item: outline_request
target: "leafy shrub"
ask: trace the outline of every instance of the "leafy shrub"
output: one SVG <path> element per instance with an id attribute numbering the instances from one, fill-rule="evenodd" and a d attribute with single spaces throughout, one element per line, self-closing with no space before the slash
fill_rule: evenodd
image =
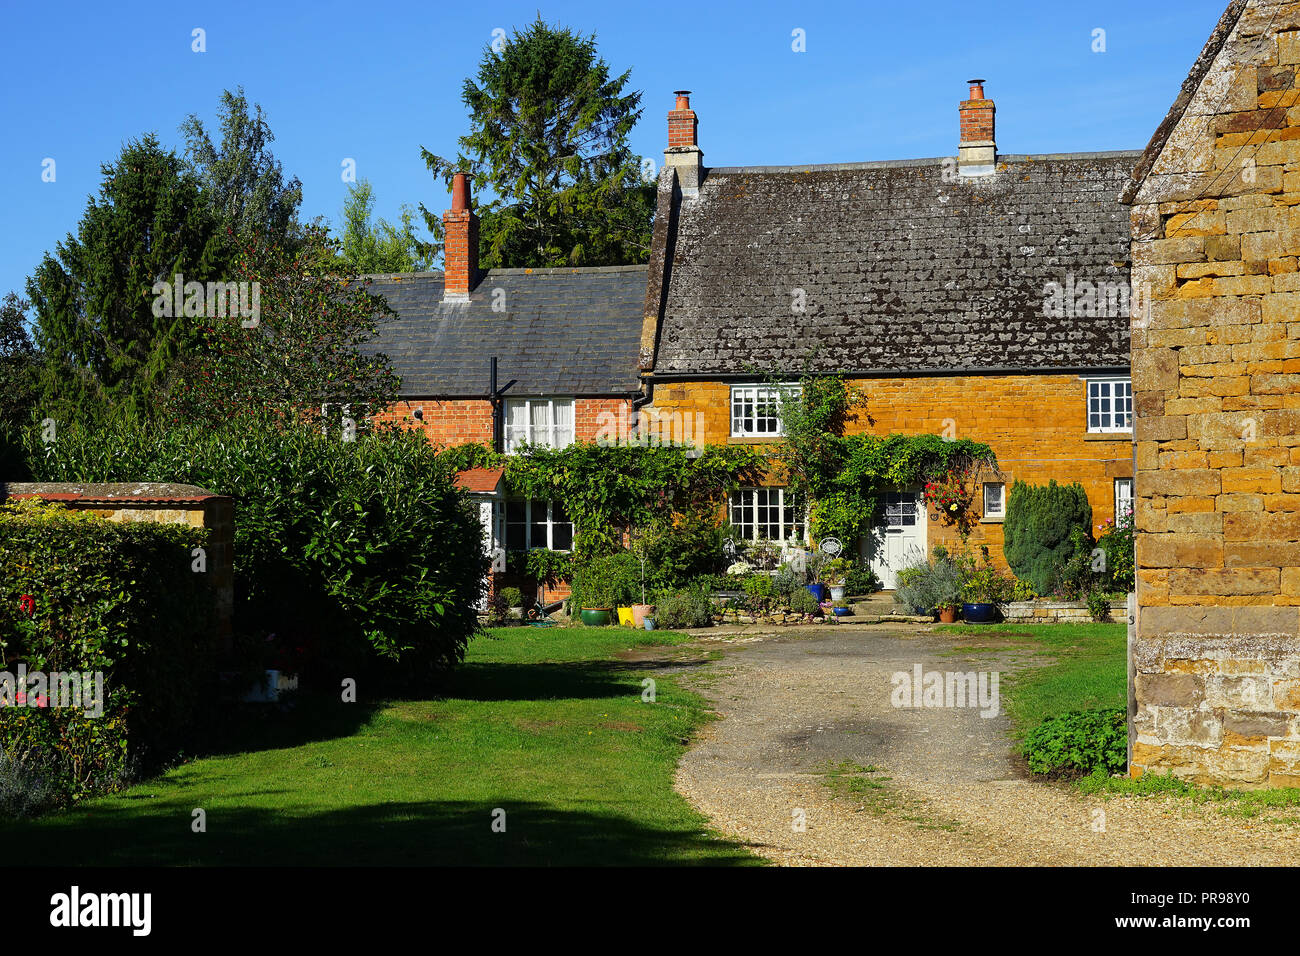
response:
<path id="1" fill-rule="evenodd" d="M 507 587 L 502 589 L 500 593 L 503 602 L 507 608 L 518 608 L 523 606 L 524 600 L 523 593 L 519 588 L 513 587 Z"/>
<path id="2" fill-rule="evenodd" d="M 1016 579 L 1013 586 L 1012 600 L 1017 602 L 1028 601 L 1032 601 L 1040 596 L 1031 583 L 1022 579 Z"/>
<path id="3" fill-rule="evenodd" d="M 971 572 L 966 578 L 962 590 L 964 600 L 973 603 L 982 603 L 1003 604 L 1010 600 L 1014 592 L 1015 584 L 1014 580 L 991 565 L 986 565 Z"/>
<path id="4" fill-rule="evenodd" d="M 639 603 L 641 596 L 641 566 L 636 556 L 625 551 L 590 559 L 577 567 L 572 584 L 572 606 L 579 608 L 609 608 Z"/>
<path id="5" fill-rule="evenodd" d="M 490 561 L 482 554 L 482 526 L 425 438 L 419 432 L 390 429 L 359 431 L 354 442 L 322 434 L 319 427 L 269 418 L 216 427 L 115 424 L 94 431 L 74 424 L 59 428 L 58 442 L 42 445 L 38 431 L 26 431 L 28 458 L 38 481 L 157 481 L 190 483 L 235 499 L 235 625 L 261 641 L 270 633 L 294 648 L 303 647 L 303 674 L 335 688 L 340 677 L 371 673 L 393 686 L 424 689 L 463 658 L 468 639 L 477 627 L 476 609 Z"/>
<path id="6" fill-rule="evenodd" d="M 1040 594 L 1050 593 L 1057 582 L 1058 572 L 1077 551 L 1070 535 L 1074 529 L 1083 529 L 1085 536 L 1091 526 L 1091 507 L 1082 486 L 1077 483 L 1061 486 L 1053 479 L 1047 486 L 1038 486 L 1016 481 L 1009 493 L 1004 524 L 1004 555 L 1016 577 L 1028 580 Z"/>
<path id="7" fill-rule="evenodd" d="M 792 592 L 789 597 L 788 604 L 790 611 L 797 614 L 816 615 L 820 613 L 821 609 L 814 596 L 805 588 L 801 587 Z"/>
<path id="8" fill-rule="evenodd" d="M 1105 622 L 1110 620 L 1111 610 L 1111 604 L 1110 595 L 1103 588 L 1095 588 L 1088 593 L 1087 600 L 1087 605 L 1093 620 L 1097 622 Z"/>
<path id="9" fill-rule="evenodd" d="M 5 750 L 0 750 L 0 818 L 20 818 L 32 816 L 59 803 L 59 792 L 42 773 L 13 758 Z"/>
<path id="10" fill-rule="evenodd" d="M 1105 555 L 1104 576 L 1111 591 L 1130 594 L 1135 588 L 1134 539 L 1134 521 L 1132 511 L 1127 511 L 1112 521 L 1105 522 L 1102 526 L 1096 543 Z"/>
<path id="11" fill-rule="evenodd" d="M 845 575 L 845 583 L 846 593 L 850 595 L 866 595 L 881 590 L 882 583 L 878 576 L 869 566 L 862 562 L 855 562 Z"/>
<path id="12" fill-rule="evenodd" d="M 1121 708 L 1069 712 L 1049 717 L 1027 735 L 1020 748 L 1032 773 L 1061 777 L 1076 777 L 1089 775 L 1098 770 L 1110 774 L 1122 771 L 1126 767 L 1127 748 L 1126 711 Z"/>
<path id="13" fill-rule="evenodd" d="M 1087 531 L 1079 527 L 1073 527 L 1070 532 L 1070 545 L 1072 550 L 1067 560 L 1056 571 L 1054 593 L 1060 598 L 1073 601 L 1085 599 L 1098 584 L 1098 576 L 1094 569 L 1094 557 L 1092 551 L 1092 540 Z"/>
<path id="14" fill-rule="evenodd" d="M 967 571 L 960 562 L 947 554 L 942 548 L 936 548 L 933 559 L 924 561 L 902 569 L 898 573 L 898 581 L 894 596 L 895 601 L 919 614 L 927 614 L 944 607 L 961 605 L 963 591 L 967 578 Z"/>
<path id="15" fill-rule="evenodd" d="M 77 702 L 53 701 L 53 689 L 29 691 L 35 704 L 0 709 L 0 749 L 7 755 L 10 780 L 39 778 L 60 803 L 113 787 L 124 778 L 130 758 L 152 767 L 172 756 L 200 725 L 215 695 L 215 609 L 206 580 L 191 569 L 191 550 L 209 544 L 205 531 L 185 526 L 141 522 L 121 523 L 32 498 L 0 506 L 0 655 L 6 671 L 14 672 L 19 662 L 30 672 L 101 674 Z"/>
<path id="16" fill-rule="evenodd" d="M 634 550 L 644 555 L 647 587 L 655 590 L 683 588 L 702 576 L 722 573 L 727 559 L 722 546 L 723 532 L 714 518 L 679 516 L 675 522 L 659 522 L 637 537 Z"/>
<path id="17" fill-rule="evenodd" d="M 754 610 L 763 611 L 770 609 L 776 601 L 776 593 L 773 577 L 762 573 L 758 573 L 744 579 L 743 586 L 747 599 L 746 604 Z"/>
<path id="18" fill-rule="evenodd" d="M 712 625 L 713 606 L 708 593 L 697 588 L 690 588 L 682 590 L 666 592 L 660 595 L 656 602 L 655 622 L 658 628 L 669 630 L 706 627 Z"/>

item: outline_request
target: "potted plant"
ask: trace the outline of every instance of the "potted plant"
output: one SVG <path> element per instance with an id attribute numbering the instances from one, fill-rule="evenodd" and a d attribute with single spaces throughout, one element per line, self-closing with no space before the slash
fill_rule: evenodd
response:
<path id="1" fill-rule="evenodd" d="M 935 609 L 941 623 L 955 623 L 958 619 L 958 614 L 961 609 L 961 604 L 958 602 L 945 602 L 937 605 Z"/>
<path id="2" fill-rule="evenodd" d="M 986 565 L 971 573 L 963 590 L 965 601 L 962 608 L 964 620 L 971 623 L 988 623 L 996 618 L 999 604 L 1005 603 L 1010 598 L 1015 583 L 992 565 Z"/>
<path id="3" fill-rule="evenodd" d="M 654 611 L 654 605 L 647 603 L 645 587 L 645 567 L 648 554 L 656 542 L 656 536 L 654 532 L 643 532 L 634 536 L 632 543 L 634 552 L 640 562 L 640 603 L 631 604 L 632 620 L 632 626 L 649 630 L 653 629 L 653 624 L 647 626 L 646 620 Z"/>
<path id="4" fill-rule="evenodd" d="M 842 605 L 845 595 L 845 576 L 849 567 L 849 562 L 843 558 L 836 558 L 825 563 L 821 576 L 824 582 L 829 588 L 831 601 L 836 605 Z"/>

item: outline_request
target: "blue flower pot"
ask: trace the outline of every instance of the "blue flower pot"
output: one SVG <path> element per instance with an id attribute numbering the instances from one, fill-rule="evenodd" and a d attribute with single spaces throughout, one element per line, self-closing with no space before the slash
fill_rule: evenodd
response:
<path id="1" fill-rule="evenodd" d="M 652 631 L 656 629 L 656 624 L 654 618 L 650 617 L 645 617 L 643 620 L 644 629 L 648 631 Z"/>
<path id="2" fill-rule="evenodd" d="M 823 603 L 826 599 L 826 585 L 818 583 L 807 585 L 806 588 L 816 599 L 819 604 Z"/>
<path id="3" fill-rule="evenodd" d="M 986 623 L 993 622 L 997 616 L 997 605 L 990 603 L 963 603 L 962 616 L 967 623 Z"/>

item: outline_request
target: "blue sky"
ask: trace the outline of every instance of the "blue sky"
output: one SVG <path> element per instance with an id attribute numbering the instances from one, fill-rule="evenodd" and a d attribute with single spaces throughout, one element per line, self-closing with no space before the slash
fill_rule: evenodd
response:
<path id="1" fill-rule="evenodd" d="M 0 0 L 5 8 L 0 50 L 7 74 L 0 92 L 0 169 L 5 227 L 0 233 L 0 294 L 22 288 L 44 252 L 76 226 L 87 199 L 100 185 L 100 164 L 114 159 L 125 141 L 150 131 L 179 150 L 179 124 L 193 111 L 212 129 L 220 92 L 242 84 L 249 99 L 263 106 L 276 137 L 273 153 L 304 185 L 303 215 L 337 220 L 346 191 L 340 164 L 349 157 L 376 188 L 378 214 L 394 220 L 402 202 L 442 210 L 449 199 L 420 160 L 420 146 L 451 156 L 469 123 L 459 92 L 496 30 L 523 26 L 536 16 L 596 35 L 601 53 L 615 70 L 631 69 L 630 87 L 644 91 L 644 114 L 631 139 L 636 151 L 661 160 L 673 89 L 692 89 L 706 165 L 768 165 L 858 161 L 955 155 L 958 105 L 972 76 L 986 78 L 986 94 L 997 102 L 997 141 L 1004 154 L 1143 148 L 1168 108 L 1227 0 L 1098 0 L 1077 4 L 1041 0 L 890 2 L 599 3 L 506 2 L 251 2 L 40 4 Z M 206 53 L 191 51 L 193 28 L 206 31 Z M 42 182 L 44 159 L 55 159 L 55 182 Z M 792 51 L 794 30 L 804 30 L 806 52 Z M 1105 52 L 1093 52 L 1095 30 L 1105 30 Z"/>

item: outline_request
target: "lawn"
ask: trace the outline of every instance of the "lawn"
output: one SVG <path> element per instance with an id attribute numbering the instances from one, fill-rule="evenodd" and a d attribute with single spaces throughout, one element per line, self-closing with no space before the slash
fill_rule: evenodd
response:
<path id="1" fill-rule="evenodd" d="M 1020 738 L 1047 717 L 1069 711 L 1125 707 L 1127 698 L 1126 657 L 1126 626 L 1123 622 L 1103 624 L 997 625 L 956 625 L 939 629 L 947 633 L 978 636 L 1020 648 L 1036 657 L 1048 657 L 1050 661 L 1031 661 L 1032 665 L 1004 679 L 1000 687 L 1004 708 L 1012 721 L 1014 737 Z"/>
<path id="2" fill-rule="evenodd" d="M 673 771 L 691 732 L 707 718 L 700 699 L 663 676 L 656 677 L 656 702 L 642 701 L 644 670 L 615 656 L 636 644 L 672 645 L 688 638 L 620 629 L 508 628 L 477 638 L 442 699 L 382 701 L 372 706 L 315 701 L 286 714 L 253 712 L 231 727 L 231 736 L 244 742 L 223 753 L 194 760 L 119 794 L 86 802 L 66 812 L 0 825 L 11 846 L 38 847 L 42 864 L 547 865 L 735 864 L 761 862 L 745 848 L 707 831 L 705 819 L 672 790 Z M 206 814 L 206 832 L 192 832 L 193 810 Z M 500 810 L 504 810 L 504 833 L 492 828 Z"/>

